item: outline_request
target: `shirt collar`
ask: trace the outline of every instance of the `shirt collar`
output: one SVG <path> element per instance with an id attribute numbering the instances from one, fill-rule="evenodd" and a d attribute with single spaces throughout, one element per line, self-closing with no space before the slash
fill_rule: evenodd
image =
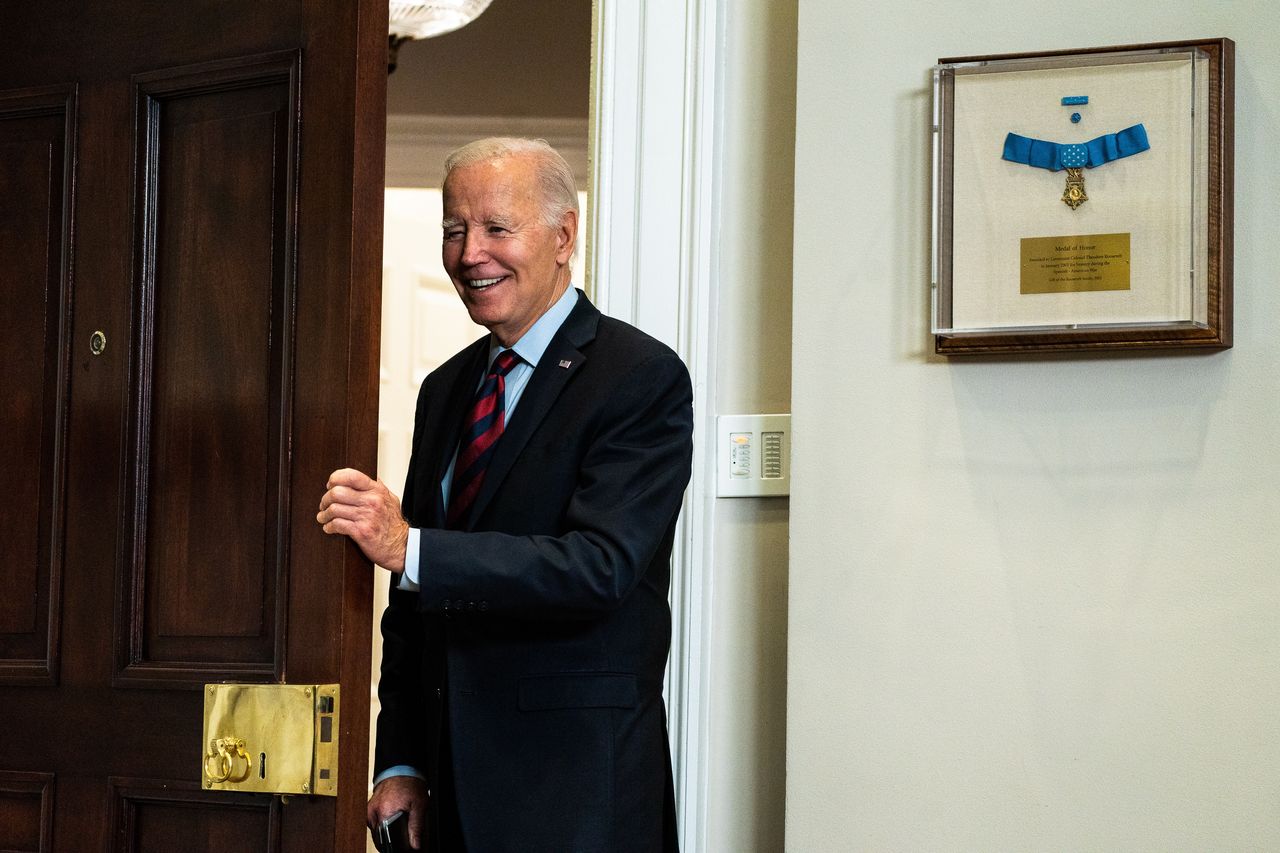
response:
<path id="1" fill-rule="evenodd" d="M 552 339 L 572 310 L 578 300 L 578 291 L 571 284 L 561 296 L 529 329 L 511 348 L 526 363 L 535 368 Z M 495 337 L 491 337 L 489 356 L 489 364 L 505 348 L 500 345 Z"/>

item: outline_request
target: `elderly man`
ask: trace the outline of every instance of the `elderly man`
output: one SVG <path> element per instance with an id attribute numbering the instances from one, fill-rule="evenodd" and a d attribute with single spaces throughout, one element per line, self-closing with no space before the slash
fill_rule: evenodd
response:
<path id="1" fill-rule="evenodd" d="M 572 174 L 561 156 L 542 141 L 488 138 L 463 147 L 447 158 L 444 187 L 443 264 L 472 318 L 491 332 L 428 376 L 421 387 L 403 507 L 383 484 L 348 468 L 333 473 L 317 519 L 327 533 L 349 535 L 371 560 L 396 574 L 382 626 L 384 641 L 371 823 L 407 811 L 411 844 L 441 851 L 622 853 L 676 850 L 674 803 L 661 688 L 670 639 L 669 560 L 677 515 L 691 462 L 691 388 L 686 368 L 669 348 L 622 322 L 603 316 L 569 281 L 579 217 Z"/>

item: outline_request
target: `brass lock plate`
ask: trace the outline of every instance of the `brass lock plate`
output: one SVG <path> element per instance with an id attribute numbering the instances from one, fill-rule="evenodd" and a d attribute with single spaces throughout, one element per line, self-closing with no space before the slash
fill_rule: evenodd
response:
<path id="1" fill-rule="evenodd" d="M 339 685 L 207 684 L 204 690 L 204 711 L 201 750 L 201 777 L 204 788 L 212 790 L 337 796 Z"/>

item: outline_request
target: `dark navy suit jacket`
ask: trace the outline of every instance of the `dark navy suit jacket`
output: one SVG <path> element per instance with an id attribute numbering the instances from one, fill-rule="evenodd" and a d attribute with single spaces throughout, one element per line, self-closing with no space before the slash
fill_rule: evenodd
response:
<path id="1" fill-rule="evenodd" d="M 488 337 L 476 342 L 425 378 L 418 398 L 413 449 L 402 509 L 412 526 L 420 528 L 420 592 L 394 590 L 382 624 L 384 642 L 375 772 L 402 763 L 426 769 L 433 791 L 451 783 L 438 773 L 438 746 L 448 737 L 459 820 L 469 852 L 644 853 L 676 850 L 671 771 L 661 690 L 670 641 L 669 564 L 675 524 L 691 465 L 692 395 L 687 369 L 671 349 L 625 323 L 604 316 L 582 295 L 539 362 L 500 441 L 464 530 L 445 530 L 440 484 L 457 445 L 461 423 L 488 359 Z"/>

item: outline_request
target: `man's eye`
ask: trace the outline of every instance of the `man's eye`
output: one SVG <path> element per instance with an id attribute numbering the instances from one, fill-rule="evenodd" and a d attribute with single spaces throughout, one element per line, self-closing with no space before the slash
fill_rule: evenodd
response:
<path id="1" fill-rule="evenodd" d="M 496 225 L 492 225 L 488 226 L 488 233 L 496 235 L 508 233 L 506 232 L 509 230 L 504 227 Z"/>
<path id="2" fill-rule="evenodd" d="M 443 232 L 443 239 L 446 241 L 451 241 L 461 239 L 463 233 L 461 229 L 448 229 Z"/>

